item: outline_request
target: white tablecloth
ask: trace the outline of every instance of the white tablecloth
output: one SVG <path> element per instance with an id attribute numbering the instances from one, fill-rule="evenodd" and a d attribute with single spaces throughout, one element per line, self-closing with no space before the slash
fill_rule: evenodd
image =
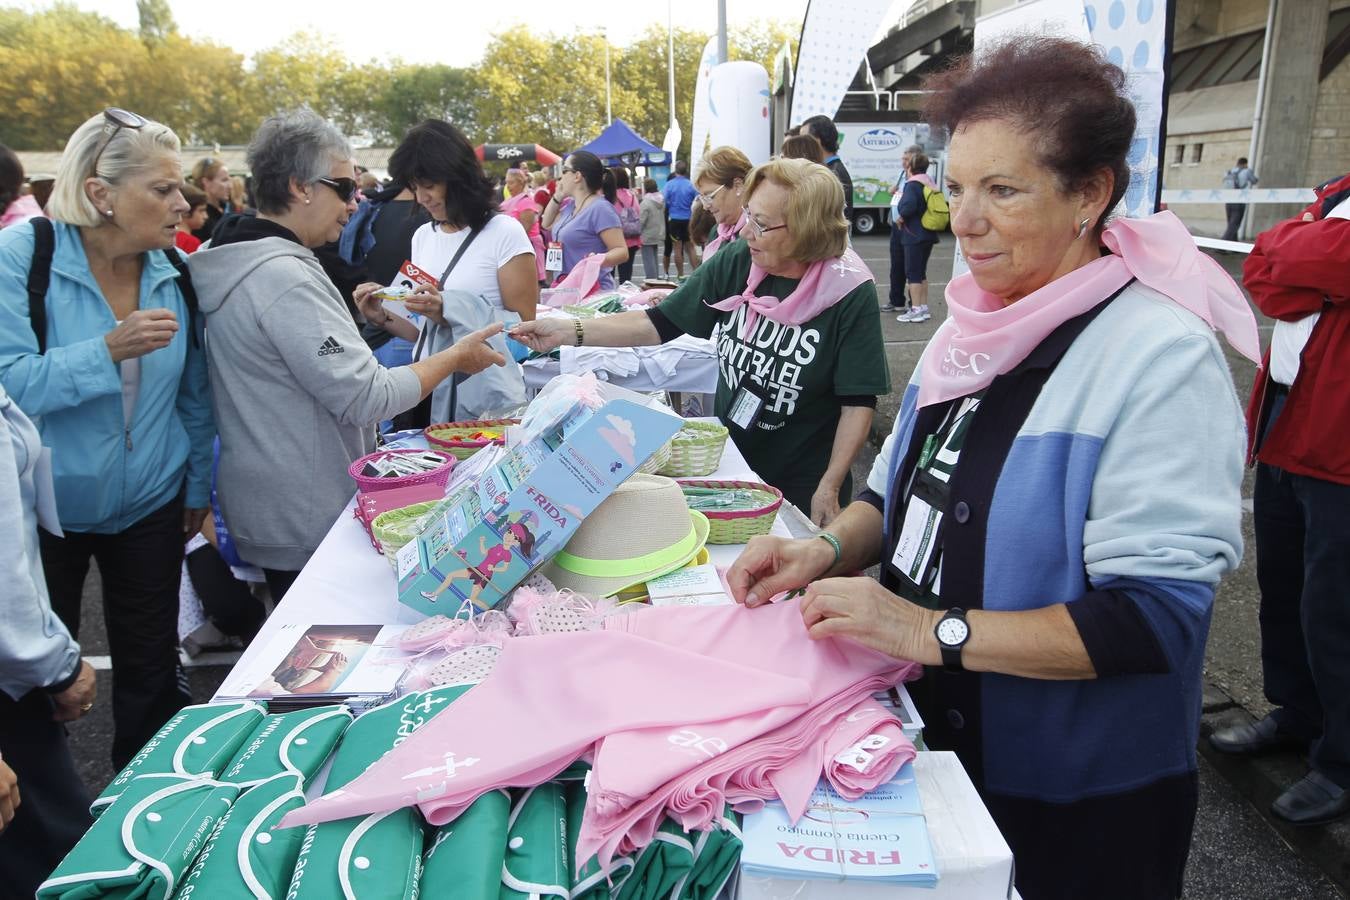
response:
<path id="1" fill-rule="evenodd" d="M 329 624 L 414 624 L 425 617 L 397 601 L 396 580 L 392 567 L 373 547 L 367 534 L 353 515 L 353 504 L 349 503 L 330 530 L 283 600 L 274 611 L 236 665 L 235 672 L 242 671 L 261 647 L 265 647 L 282 625 L 294 623 Z M 758 480 L 732 441 L 727 440 L 718 470 L 708 477 L 729 480 Z M 741 545 L 708 545 L 713 563 L 728 567 L 740 553 Z M 782 520 L 774 524 L 773 533 L 791 536 Z"/>

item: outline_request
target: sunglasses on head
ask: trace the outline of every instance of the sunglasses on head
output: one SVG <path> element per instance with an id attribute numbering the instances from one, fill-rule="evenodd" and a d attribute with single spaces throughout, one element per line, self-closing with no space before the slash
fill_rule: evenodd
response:
<path id="1" fill-rule="evenodd" d="M 104 121 L 102 128 L 105 136 L 93 158 L 92 169 L 93 174 L 97 175 L 97 168 L 103 154 L 113 139 L 120 130 L 125 129 L 138 130 L 148 124 L 148 120 L 139 115 L 120 108 L 106 108 L 103 113 Z"/>
<path id="2" fill-rule="evenodd" d="M 330 187 L 344 203 L 349 202 L 357 191 L 358 185 L 354 179 L 347 177 L 334 178 L 320 177 L 315 181 Z"/>

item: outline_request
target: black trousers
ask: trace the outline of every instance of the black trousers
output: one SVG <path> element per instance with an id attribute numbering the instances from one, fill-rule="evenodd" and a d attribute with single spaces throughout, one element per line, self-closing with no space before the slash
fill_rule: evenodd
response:
<path id="1" fill-rule="evenodd" d="M 1258 462 L 1254 494 L 1254 518 L 1260 603 L 1261 653 L 1266 698 L 1278 708 L 1274 714 L 1282 730 L 1314 740 L 1310 756 L 1311 767 L 1344 788 L 1350 788 L 1350 486 L 1296 474 Z"/>
<path id="2" fill-rule="evenodd" d="M 1222 240 L 1238 241 L 1238 233 L 1245 214 L 1246 204 L 1231 204 L 1225 204 L 1227 225 Z"/>
<path id="3" fill-rule="evenodd" d="M 284 597 L 300 573 L 300 570 L 282 570 L 263 568 L 262 570 L 271 595 L 274 608 Z"/>
<path id="4" fill-rule="evenodd" d="M 892 227 L 890 231 L 889 253 L 890 259 L 890 281 L 888 301 L 891 306 L 898 307 L 903 307 L 907 306 L 905 270 L 905 262 L 904 247 L 901 242 L 900 232 L 898 228 Z"/>
<path id="5" fill-rule="evenodd" d="M 179 588 L 184 549 L 183 506 L 181 497 L 157 509 L 118 534 L 68 533 L 62 539 L 39 529 L 40 547 L 52 608 L 78 640 L 83 589 L 91 557 L 97 562 L 102 580 L 104 617 L 113 669 L 112 705 L 114 732 L 111 754 L 114 767 L 120 770 L 169 718 L 192 700 L 179 662 L 177 626 Z"/>
<path id="6" fill-rule="evenodd" d="M 0 834 L 0 898 L 32 898 L 41 882 L 45 880 L 93 822 L 88 811 L 90 799 L 78 773 L 68 747 L 65 726 L 52 720 L 53 702 L 43 690 L 34 690 L 16 702 L 0 691 L 0 752 L 18 779 L 21 804 L 12 823 Z"/>
<path id="7" fill-rule="evenodd" d="M 616 268 L 616 286 L 625 282 L 631 281 L 634 269 L 635 260 L 638 253 L 638 247 L 628 246 L 628 260 L 624 263 L 620 263 Z"/>

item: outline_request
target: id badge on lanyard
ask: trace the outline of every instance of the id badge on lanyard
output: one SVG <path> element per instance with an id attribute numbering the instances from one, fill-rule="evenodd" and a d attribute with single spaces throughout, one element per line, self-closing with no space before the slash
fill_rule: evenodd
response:
<path id="1" fill-rule="evenodd" d="M 562 272 L 563 260 L 562 244 L 558 241 L 551 241 L 548 245 L 546 252 L 545 265 L 545 270 L 556 274 Z"/>
<path id="2" fill-rule="evenodd" d="M 943 519 L 950 494 L 950 486 L 923 469 L 917 469 L 905 508 L 904 518 L 891 563 L 908 587 L 920 597 L 939 590 Z"/>
<path id="3" fill-rule="evenodd" d="M 760 417 L 769 398 L 767 392 L 747 374 L 742 379 L 733 396 L 726 418 L 740 428 L 747 431 L 754 427 Z"/>

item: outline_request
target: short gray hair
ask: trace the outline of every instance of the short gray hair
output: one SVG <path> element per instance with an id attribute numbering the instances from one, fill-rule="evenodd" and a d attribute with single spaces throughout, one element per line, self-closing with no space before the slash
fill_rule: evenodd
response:
<path id="1" fill-rule="evenodd" d="M 903 152 L 906 154 L 912 155 L 918 153 L 924 153 L 925 151 L 922 144 L 915 143 L 907 147 Z"/>
<path id="2" fill-rule="evenodd" d="M 85 191 L 84 184 L 87 177 L 96 176 L 113 186 L 151 165 L 166 153 L 176 158 L 180 150 L 180 141 L 171 129 L 161 123 L 148 121 L 140 129 L 121 127 L 109 137 L 104 128 L 112 126 L 101 112 L 83 123 L 69 138 L 60 160 L 46 211 L 53 220 L 76 226 L 96 228 L 107 223 Z"/>
<path id="3" fill-rule="evenodd" d="M 310 184 L 328 175 L 332 164 L 353 158 L 349 141 L 336 127 L 313 111 L 304 108 L 271 116 L 265 120 L 254 135 L 247 149 L 247 161 L 251 171 L 253 192 L 259 211 L 270 214 L 284 213 L 291 204 L 290 186 L 292 178 L 302 184 Z"/>

